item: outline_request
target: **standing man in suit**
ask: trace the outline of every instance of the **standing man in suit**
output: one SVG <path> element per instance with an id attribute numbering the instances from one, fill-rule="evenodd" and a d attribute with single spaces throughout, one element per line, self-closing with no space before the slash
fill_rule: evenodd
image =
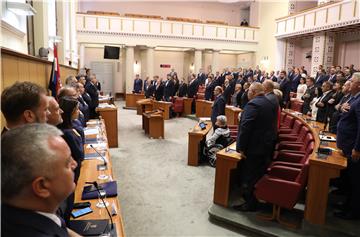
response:
<path id="1" fill-rule="evenodd" d="M 346 68 L 344 72 L 345 72 L 345 80 L 349 80 L 351 77 L 351 72 L 349 68 Z"/>
<path id="2" fill-rule="evenodd" d="M 164 84 L 164 96 L 163 100 L 168 102 L 172 99 L 174 92 L 174 87 L 175 87 L 172 77 L 169 75 L 168 74 L 166 82 Z"/>
<path id="3" fill-rule="evenodd" d="M 278 79 L 277 78 L 275 75 L 275 73 L 276 72 L 272 71 L 270 73 L 269 79 L 273 81 L 273 82 L 277 82 Z"/>
<path id="4" fill-rule="evenodd" d="M 174 68 L 171 68 L 171 72 L 168 74 L 173 78 L 175 78 L 175 75 L 177 78 L 177 73 Z"/>
<path id="5" fill-rule="evenodd" d="M 213 94 L 215 86 L 215 82 L 213 80 L 213 76 L 211 75 L 209 75 L 207 81 L 206 85 L 205 86 L 205 100 L 207 100 L 211 101 L 213 97 Z"/>
<path id="6" fill-rule="evenodd" d="M 215 99 L 212 106 L 211 118 L 212 124 L 214 131 L 216 130 L 217 126 L 215 125 L 217 116 L 221 115 L 225 115 L 225 108 L 226 104 L 225 99 L 222 94 L 223 92 L 222 88 L 220 86 L 216 86 L 214 90 Z"/>
<path id="7" fill-rule="evenodd" d="M 307 89 L 306 89 L 305 93 L 302 97 L 301 99 L 304 101 L 302 109 L 302 113 L 306 115 L 309 111 L 310 113 L 310 105 L 311 101 L 315 98 L 315 82 L 314 78 L 310 77 L 307 77 L 306 80 Z"/>
<path id="8" fill-rule="evenodd" d="M 206 77 L 207 79 L 205 72 L 204 74 L 204 70 L 201 68 L 200 67 L 199 72 L 197 76 L 197 79 L 199 83 L 199 85 L 204 85 L 205 83 Z"/>
<path id="9" fill-rule="evenodd" d="M 163 80 L 158 78 L 160 77 L 158 76 L 153 77 L 156 78 L 155 90 L 154 94 L 155 98 L 157 101 L 161 101 L 163 97 L 164 93 L 164 87 L 162 81 Z"/>
<path id="10" fill-rule="evenodd" d="M 180 83 L 179 87 L 178 94 L 179 97 L 183 97 L 187 96 L 188 87 L 186 83 L 185 84 L 184 80 L 181 80 Z"/>
<path id="11" fill-rule="evenodd" d="M 297 92 L 297 88 L 300 83 L 301 73 L 300 75 L 300 70 L 297 68 L 296 67 L 293 74 L 291 81 L 291 92 L 295 92 L 295 93 Z"/>
<path id="12" fill-rule="evenodd" d="M 283 99 L 281 107 L 284 108 L 285 108 L 290 100 L 291 80 L 286 76 L 286 72 L 285 71 L 281 71 L 278 80 L 279 85 L 280 83 L 280 89 L 283 94 Z"/>
<path id="13" fill-rule="evenodd" d="M 1 141 L 1 147 L 4 152 L 1 157 L 2 171 L 2 179 L 1 183 L 2 197 L 1 211 L 2 219 L 2 228 L 1 232 L 3 237 L 14 236 L 57 236 L 62 237 L 75 236 L 79 236 L 65 226 L 64 220 L 57 216 L 56 212 L 60 205 L 75 189 L 74 176 L 74 171 L 78 164 L 72 159 L 69 147 L 61 136 L 62 132 L 53 126 L 45 124 L 30 124 L 12 129 L 2 136 Z"/>
<path id="14" fill-rule="evenodd" d="M 336 80 L 336 72 L 335 74 L 336 71 L 334 67 L 333 66 L 330 70 L 330 72 L 329 79 L 328 79 L 331 83 L 335 84 Z"/>
<path id="15" fill-rule="evenodd" d="M 343 208 L 340 212 L 335 213 L 336 216 L 343 219 L 350 220 L 360 219 L 360 190 L 359 186 L 360 174 L 360 123 L 360 73 L 354 73 L 351 79 L 350 90 L 351 96 L 348 102 L 343 104 L 341 107 L 342 113 L 338 123 L 337 134 L 337 147 L 342 150 L 343 154 L 348 158 L 348 164 L 346 170 L 348 174 L 346 182 L 349 184 L 349 188 L 346 202 Z"/>
<path id="16" fill-rule="evenodd" d="M 329 115 L 330 110 L 329 107 L 330 106 L 328 102 L 332 97 L 333 92 L 332 91 L 332 83 L 328 81 L 325 81 L 322 86 L 322 90 L 323 94 L 316 104 L 316 106 L 318 109 L 316 119 L 316 121 L 324 123 L 326 123 Z"/>
<path id="17" fill-rule="evenodd" d="M 334 108 L 334 112 L 331 117 L 330 119 L 329 126 L 329 132 L 336 134 L 337 132 L 337 124 L 340 118 L 342 112 L 341 108 L 343 104 L 348 102 L 351 96 L 350 91 L 350 87 L 351 81 L 346 81 L 342 88 L 342 94 L 344 95 L 341 99 L 338 104 L 336 104 Z"/>
<path id="18" fill-rule="evenodd" d="M 250 87 L 248 93 L 249 101 L 243 110 L 239 126 L 236 147 L 237 152 L 239 152 L 243 158 L 241 166 L 241 185 L 243 193 L 243 196 L 246 202 L 242 205 L 235 208 L 241 211 L 255 211 L 257 207 L 257 200 L 253 193 L 255 184 L 265 173 L 271 158 L 276 140 L 277 128 L 277 105 L 265 97 L 264 92 L 264 87 L 259 83 L 254 82 Z"/>
<path id="19" fill-rule="evenodd" d="M 154 92 L 155 88 L 156 87 L 152 85 L 150 79 L 149 79 L 145 81 L 144 92 L 145 92 L 145 96 L 146 98 L 150 98 L 153 97 Z"/>
<path id="20" fill-rule="evenodd" d="M 17 82 L 11 86 L 4 89 L 1 95 L 1 110 L 6 120 L 6 125 L 1 133 L 3 133 L 10 129 L 29 123 L 46 123 L 48 118 L 47 117 L 49 114 L 48 108 L 49 104 L 45 89 L 34 83 L 24 81 L 26 82 Z"/>
<path id="21" fill-rule="evenodd" d="M 98 107 L 99 103 L 99 91 L 98 91 L 96 86 L 95 86 L 97 81 L 95 73 L 90 76 L 90 81 L 85 87 L 86 92 L 88 93 L 91 99 L 91 104 L 89 104 L 89 109 L 90 119 L 97 118 L 98 116 L 96 109 Z"/>
<path id="22" fill-rule="evenodd" d="M 136 78 L 134 80 L 133 93 L 137 94 L 141 93 L 142 89 L 143 82 L 142 79 L 141 80 L 139 74 L 136 74 Z"/>
<path id="23" fill-rule="evenodd" d="M 226 76 L 226 78 L 229 82 L 229 84 L 225 89 L 223 95 L 225 99 L 226 103 L 230 102 L 232 94 L 233 94 L 235 90 L 236 80 L 234 80 L 233 76 L 230 74 Z"/>
<path id="24" fill-rule="evenodd" d="M 319 71 L 316 78 L 315 79 L 315 87 L 321 87 L 323 83 L 324 82 L 328 80 L 328 78 L 324 69 L 321 69 L 321 71 Z"/>

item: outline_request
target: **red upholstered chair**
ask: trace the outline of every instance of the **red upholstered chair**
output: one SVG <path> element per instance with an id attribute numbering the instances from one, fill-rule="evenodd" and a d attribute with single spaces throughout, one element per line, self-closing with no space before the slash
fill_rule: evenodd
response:
<path id="1" fill-rule="evenodd" d="M 307 132 L 305 138 L 299 141 L 288 141 L 280 142 L 278 146 L 277 147 L 279 151 L 284 150 L 303 151 L 305 151 L 307 147 L 310 143 L 314 141 L 314 138 L 311 132 Z"/>
<path id="2" fill-rule="evenodd" d="M 296 100 L 292 100 L 290 103 L 290 109 L 298 112 L 302 112 L 303 101 Z"/>
<path id="3" fill-rule="evenodd" d="M 285 208 L 291 210 L 295 205 L 301 196 L 307 184 L 308 173 L 309 165 L 308 160 L 301 169 L 284 166 L 273 166 L 268 173 L 261 178 L 256 184 L 254 193 L 257 199 L 273 204 L 273 211 L 271 216 L 258 216 L 259 218 L 267 220 L 277 220 L 281 224 L 283 224 L 289 227 L 295 228 L 297 225 L 290 223 L 284 221 L 280 219 L 281 208 Z"/>
<path id="4" fill-rule="evenodd" d="M 302 126 L 300 130 L 299 134 L 279 134 L 278 139 L 280 142 L 281 143 L 282 141 L 287 142 L 291 141 L 296 142 L 301 142 L 305 137 L 308 132 L 310 132 L 309 128 L 305 126 Z"/>
<path id="5" fill-rule="evenodd" d="M 228 127 L 230 131 L 230 137 L 236 139 L 237 139 L 238 130 L 238 126 L 236 125 L 228 125 Z"/>
<path id="6" fill-rule="evenodd" d="M 294 123 L 292 128 L 280 128 L 279 130 L 279 134 L 299 134 L 300 130 L 303 125 L 303 124 L 299 119 L 295 119 Z"/>
<path id="7" fill-rule="evenodd" d="M 178 98 L 174 99 L 173 104 L 173 109 L 175 113 L 182 113 L 184 108 L 184 102 L 183 98 L 177 97 Z"/>
<path id="8" fill-rule="evenodd" d="M 204 100 L 205 98 L 205 87 L 204 85 L 200 85 L 198 88 L 197 94 L 196 95 L 196 99 Z"/>
<path id="9" fill-rule="evenodd" d="M 289 115 L 286 115 L 283 121 L 280 125 L 280 129 L 285 128 L 290 128 L 290 130 L 293 126 L 295 119 L 295 118 Z"/>

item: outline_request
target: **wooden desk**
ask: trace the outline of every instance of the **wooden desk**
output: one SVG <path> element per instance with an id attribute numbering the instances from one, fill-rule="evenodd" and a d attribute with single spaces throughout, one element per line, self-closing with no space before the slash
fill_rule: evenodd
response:
<path id="1" fill-rule="evenodd" d="M 143 123 L 143 128 L 145 132 L 150 138 L 154 138 L 156 139 L 160 138 L 164 138 L 164 123 L 163 112 L 161 111 L 150 111 L 152 112 L 147 112 L 143 113 L 142 119 Z"/>
<path id="2" fill-rule="evenodd" d="M 137 110 L 137 115 L 141 115 L 145 112 L 152 111 L 153 109 L 153 100 L 151 99 L 141 99 L 136 102 Z"/>
<path id="3" fill-rule="evenodd" d="M 226 106 L 225 111 L 225 115 L 227 118 L 227 124 L 230 125 L 237 125 L 239 124 L 238 117 L 239 113 L 243 110 L 237 107 L 231 106 Z"/>
<path id="4" fill-rule="evenodd" d="M 97 165 L 103 163 L 102 161 L 95 159 L 93 160 L 84 160 L 82 163 L 80 174 L 77 185 L 75 191 L 75 203 L 89 201 L 91 204 L 92 213 L 83 216 L 76 219 L 77 220 L 84 220 L 105 219 L 109 219 L 107 212 L 104 208 L 97 208 L 96 205 L 98 203 L 98 199 L 85 200 L 81 200 L 82 191 L 84 186 L 89 185 L 84 182 L 100 181 L 96 178 L 101 174 L 97 170 Z M 117 236 L 121 237 L 125 236 L 123 222 L 121 215 L 120 203 L 117 197 L 108 198 L 105 199 L 108 201 L 110 205 L 115 204 L 117 211 L 117 215 L 111 217 L 116 227 Z M 112 170 L 112 163 L 110 155 L 107 147 L 106 156 L 108 168 L 106 171 L 101 171 L 110 177 L 115 180 Z M 86 144 L 84 147 L 85 154 L 95 153 L 94 149 L 88 149 Z M 97 137 L 91 134 L 88 138 L 92 138 Z M 103 129 L 105 132 L 105 126 L 103 122 Z M 106 140 L 106 131 L 104 137 Z M 90 124 L 89 127 L 93 127 Z M 111 206 L 108 207 L 111 208 Z"/>
<path id="5" fill-rule="evenodd" d="M 201 141 L 206 139 L 206 136 L 212 127 L 211 121 L 206 121 L 206 128 L 202 131 L 198 124 L 190 131 L 188 133 L 188 165 L 191 166 L 198 166 L 199 160 L 200 144 Z"/>
<path id="6" fill-rule="evenodd" d="M 215 181 L 214 190 L 214 194 L 213 203 L 227 207 L 228 205 L 229 196 L 230 190 L 230 185 L 231 171 L 237 168 L 238 164 L 241 159 L 240 153 L 236 152 L 236 141 L 229 146 L 230 149 L 227 153 L 226 149 L 228 148 L 223 149 L 216 154 L 217 159 L 216 160 Z"/>
<path id="7" fill-rule="evenodd" d="M 112 96 L 99 96 L 99 103 L 101 103 L 114 104 L 114 97 Z"/>
<path id="8" fill-rule="evenodd" d="M 191 114 L 192 110 L 192 104 L 193 98 L 190 98 L 184 97 L 184 109 L 183 114 L 184 116 L 189 115 Z"/>
<path id="9" fill-rule="evenodd" d="M 136 103 L 137 101 L 145 98 L 144 94 L 139 94 L 127 93 L 125 97 L 126 103 L 126 107 L 129 108 L 135 108 L 137 107 Z"/>
<path id="10" fill-rule="evenodd" d="M 324 126 L 323 124 L 315 121 L 306 122 L 303 118 L 292 113 L 293 111 L 286 110 L 285 113 L 302 121 L 311 131 L 314 137 L 316 150 L 311 154 L 309 162 L 310 166 L 308 179 L 305 212 L 305 219 L 308 223 L 321 225 L 325 223 L 329 189 L 329 180 L 340 176 L 340 170 L 347 168 L 347 160 L 336 147 L 336 142 L 328 142 L 328 146 L 320 146 L 323 147 L 329 147 L 337 149 L 331 153 L 333 154 L 325 159 L 318 159 L 316 152 L 320 143 L 319 134 Z M 305 119 L 310 117 L 304 116 Z M 332 134 L 331 136 L 336 136 Z"/>
<path id="11" fill-rule="evenodd" d="M 105 122 L 107 135 L 108 141 L 109 148 L 118 147 L 118 130 L 117 107 L 113 104 L 111 108 L 105 108 L 97 107 L 96 110 Z"/>
<path id="12" fill-rule="evenodd" d="M 172 105 L 172 103 L 171 102 L 159 101 L 154 100 L 153 103 L 153 109 L 156 110 L 154 109 L 159 109 L 163 110 L 163 116 L 165 120 L 171 119 L 170 118 L 170 108 Z"/>
<path id="13" fill-rule="evenodd" d="M 201 117 L 210 117 L 211 115 L 212 110 L 212 106 L 213 102 L 212 101 L 200 100 L 196 100 L 196 117 L 200 118 Z"/>

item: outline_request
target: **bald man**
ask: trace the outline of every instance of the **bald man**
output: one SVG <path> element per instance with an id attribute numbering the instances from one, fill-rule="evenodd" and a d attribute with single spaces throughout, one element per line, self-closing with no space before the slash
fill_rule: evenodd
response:
<path id="1" fill-rule="evenodd" d="M 250 87 L 248 93 L 249 102 L 246 105 L 242 114 L 238 130 L 236 149 L 244 159 L 241 165 L 241 184 L 243 193 L 243 197 L 246 202 L 242 205 L 235 208 L 241 211 L 256 211 L 257 205 L 257 200 L 253 194 L 254 186 L 259 179 L 264 175 L 271 158 L 276 140 L 277 128 L 277 109 L 278 105 L 266 98 L 264 87 L 259 82 L 254 82 Z"/>

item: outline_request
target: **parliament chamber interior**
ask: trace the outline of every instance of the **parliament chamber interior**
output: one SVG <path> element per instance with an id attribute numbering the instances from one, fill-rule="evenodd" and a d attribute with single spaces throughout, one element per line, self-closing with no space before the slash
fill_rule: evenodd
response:
<path id="1" fill-rule="evenodd" d="M 282 237 L 319 236 L 353 237 L 360 235 L 360 2 L 356 0 L 201 0 L 189 1 L 141 0 L 131 1 L 73 0 L 67 1 L 2 0 L 1 8 L 1 236 L 37 237 L 52 236 L 274 236 Z"/>

